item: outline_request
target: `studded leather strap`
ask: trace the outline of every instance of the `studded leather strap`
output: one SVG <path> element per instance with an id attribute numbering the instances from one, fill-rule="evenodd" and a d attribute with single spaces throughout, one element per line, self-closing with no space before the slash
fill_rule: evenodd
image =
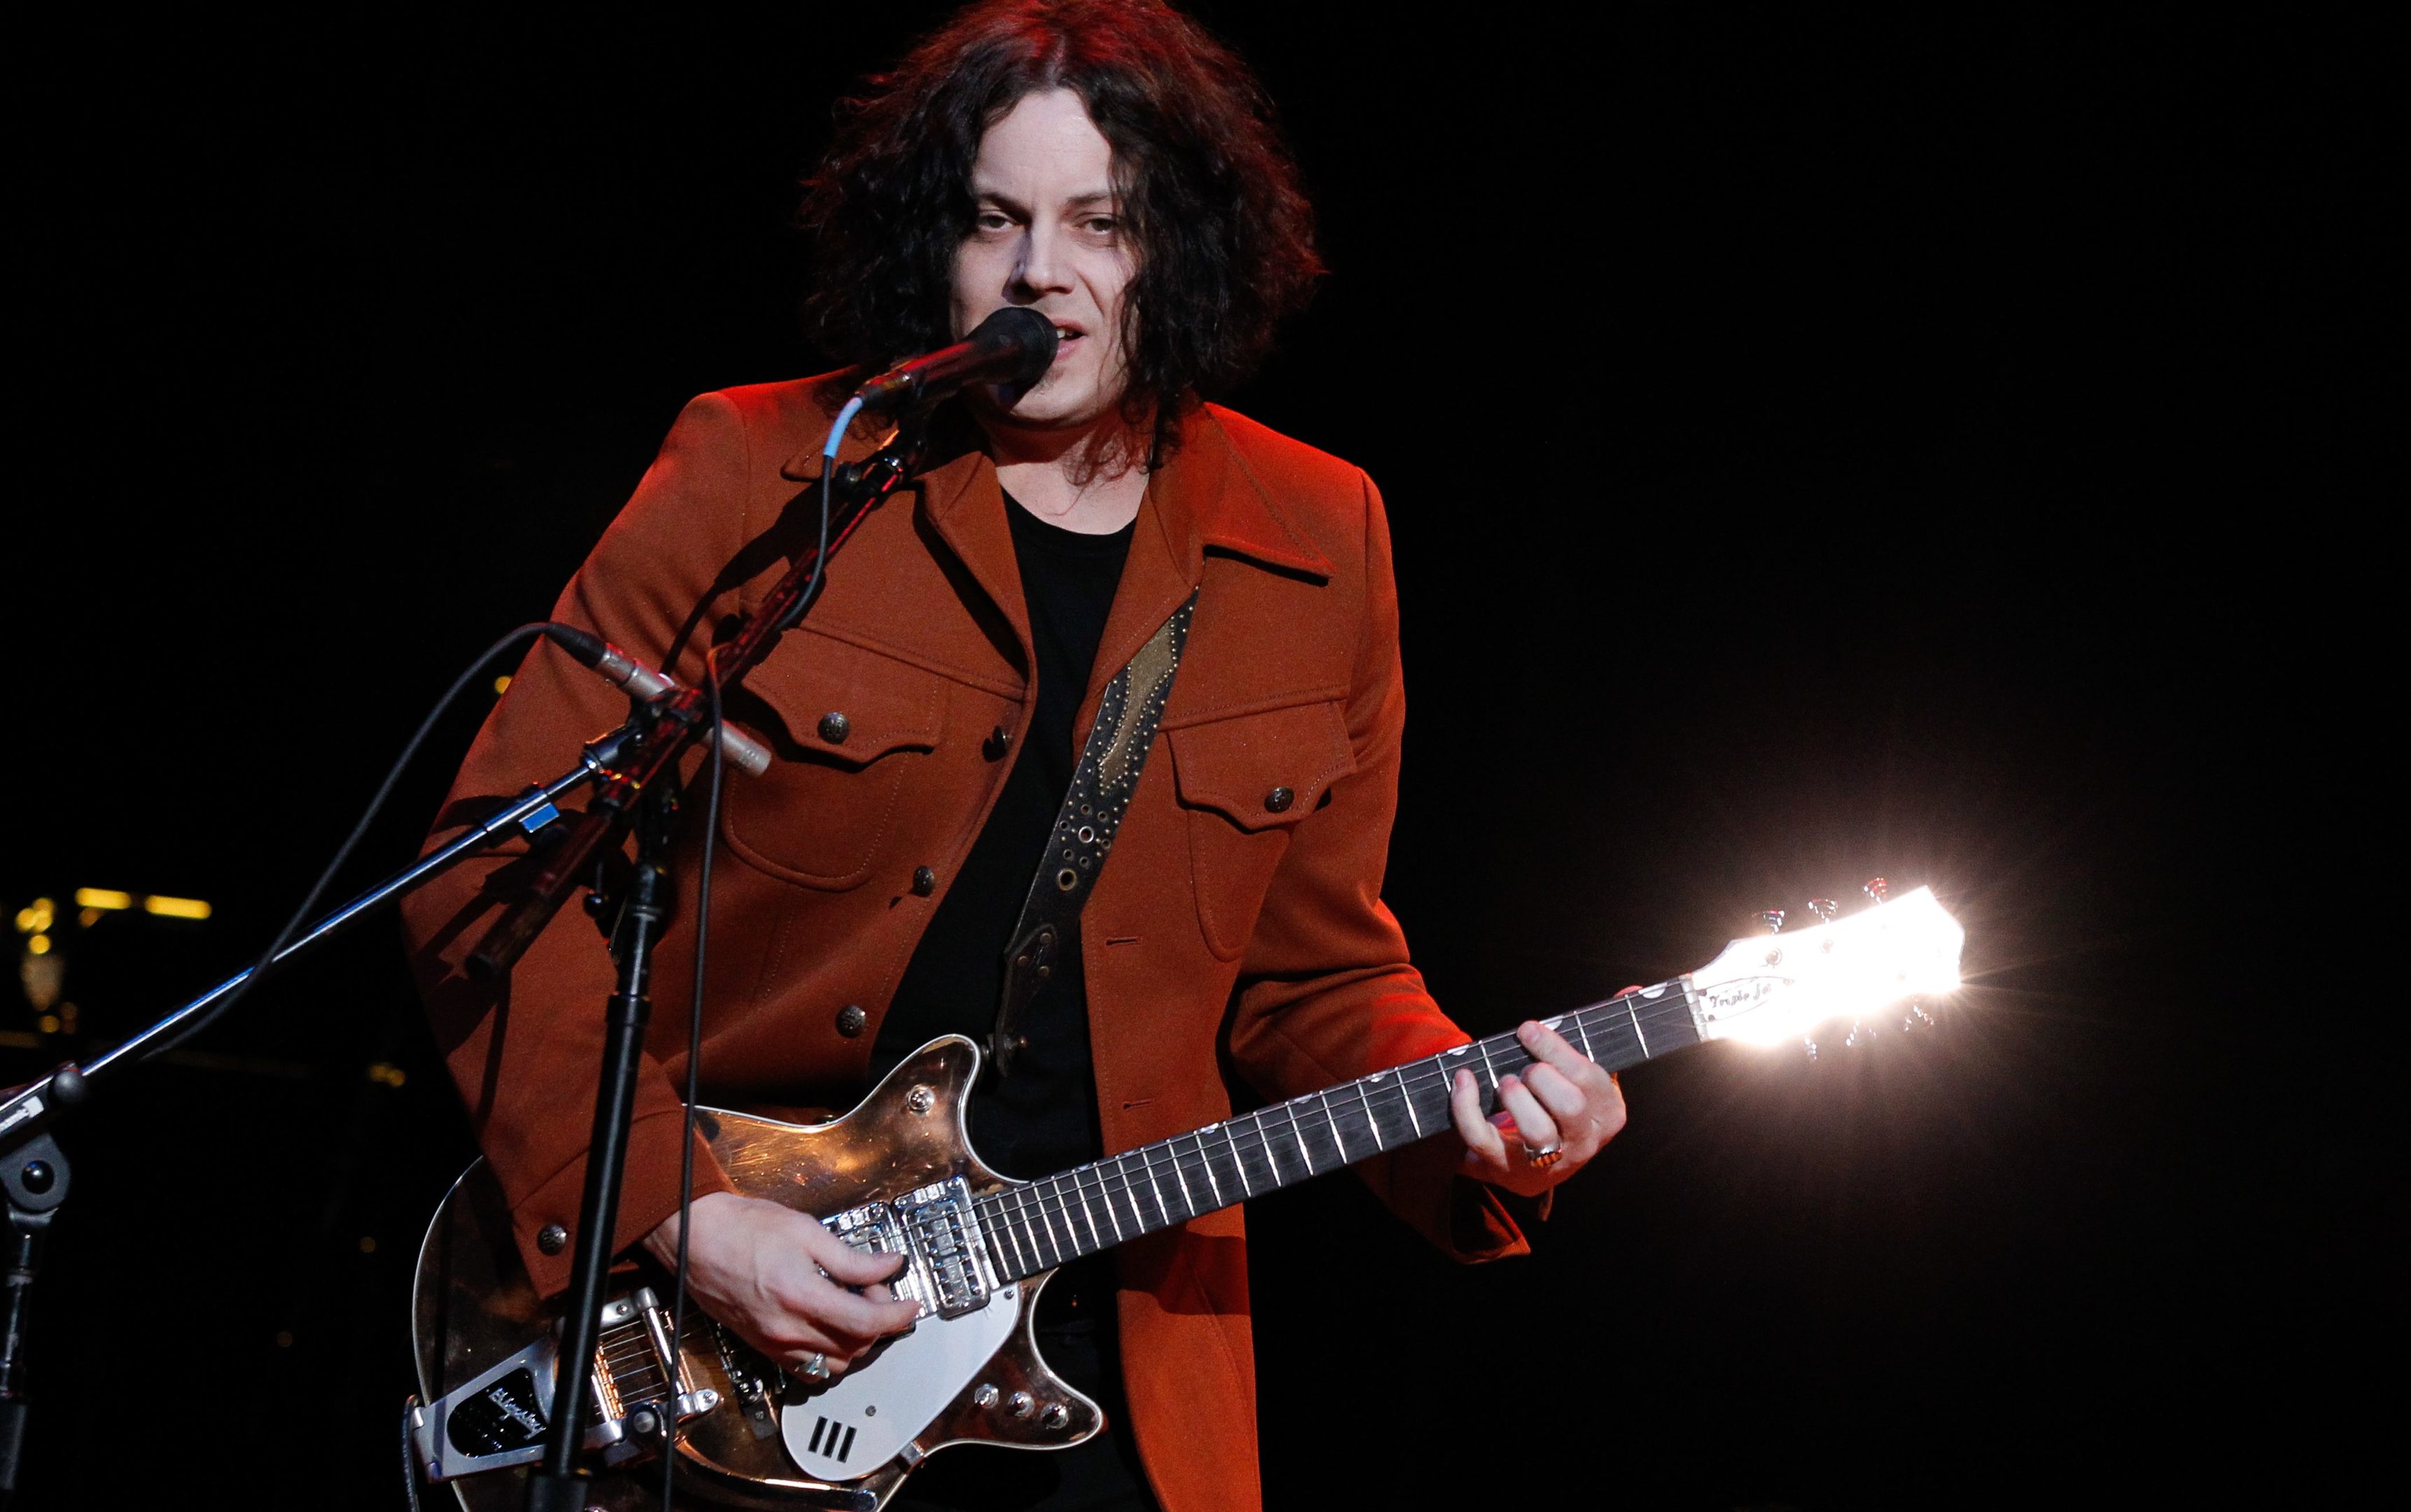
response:
<path id="1" fill-rule="evenodd" d="M 1108 684 L 1005 956 L 1004 988 L 988 1049 L 999 1076 L 1006 1075 L 1023 1041 L 1017 1027 L 1020 1016 L 1060 963 L 1078 948 L 1078 918 L 1103 867 L 1151 748 L 1184 648 L 1196 600 L 1194 591 Z"/>

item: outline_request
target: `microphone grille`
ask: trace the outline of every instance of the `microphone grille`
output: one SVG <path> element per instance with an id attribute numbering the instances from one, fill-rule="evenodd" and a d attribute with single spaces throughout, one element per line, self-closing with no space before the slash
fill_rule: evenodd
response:
<path id="1" fill-rule="evenodd" d="M 971 333 L 969 340 L 986 350 L 1000 354 L 1012 353 L 1020 358 L 1008 382 L 1024 386 L 1033 385 L 1045 374 L 1054 358 L 1059 340 L 1052 319 L 1029 307 L 1006 307 L 993 312 Z"/>

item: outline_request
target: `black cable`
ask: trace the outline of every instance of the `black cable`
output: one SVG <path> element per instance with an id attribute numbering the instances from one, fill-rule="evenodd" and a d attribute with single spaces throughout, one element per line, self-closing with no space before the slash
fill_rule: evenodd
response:
<path id="1" fill-rule="evenodd" d="M 351 855 L 436 723 L 463 691 L 502 653 L 549 630 L 549 622 L 534 622 L 519 627 L 491 645 L 461 674 L 422 720 L 338 851 L 266 951 L 258 957 L 241 984 L 226 993 L 209 1009 L 145 1051 L 145 1060 L 184 1043 L 215 1024 L 267 975 L 286 945 L 314 912 L 319 900 Z"/>
<path id="2" fill-rule="evenodd" d="M 673 1349 L 682 1355 L 693 1195 L 696 1105 L 699 1097 L 702 1010 L 705 998 L 711 887 L 724 763 L 719 736 L 723 718 L 723 691 L 715 646 L 706 653 L 705 673 L 709 716 L 704 734 L 709 758 L 705 830 L 700 850 L 696 908 L 696 936 L 690 1010 L 688 1058 L 684 1086 L 678 1234 L 670 1332 Z M 818 595 L 827 557 L 832 513 L 834 458 L 825 452 L 821 477 L 818 542 L 811 574 L 782 630 L 798 621 Z M 668 1406 L 662 1480 L 663 1512 L 673 1512 L 677 1433 L 676 1403 Z"/>
<path id="3" fill-rule="evenodd" d="M 706 653 L 705 668 L 709 717 L 703 734 L 709 749 L 706 808 L 696 899 L 696 934 L 683 1108 L 678 1235 L 670 1334 L 673 1349 L 682 1355 L 684 1348 L 684 1320 L 688 1296 L 686 1281 L 694 1165 L 694 1143 L 702 1041 L 701 1016 L 705 996 L 712 874 L 723 771 L 720 734 L 723 719 L 723 692 L 715 646 Z M 676 1460 L 677 1409 L 675 1402 L 669 1404 L 662 1479 L 663 1512 L 675 1512 L 673 1500 Z"/>
<path id="4" fill-rule="evenodd" d="M 814 602 L 820 589 L 828 552 L 834 485 L 834 454 L 825 452 L 819 484 L 820 502 L 817 546 L 811 575 L 794 605 L 783 617 L 778 628 L 783 632 L 797 623 Z"/>

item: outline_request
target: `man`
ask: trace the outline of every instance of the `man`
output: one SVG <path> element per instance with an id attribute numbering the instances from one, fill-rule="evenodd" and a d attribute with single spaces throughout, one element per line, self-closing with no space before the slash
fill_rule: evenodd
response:
<path id="1" fill-rule="evenodd" d="M 810 536 L 820 442 L 838 397 L 867 371 L 956 338 L 1004 306 L 1037 309 L 1059 332 L 1054 366 L 1028 391 L 980 390 L 939 415 L 932 462 L 837 556 L 813 612 L 730 698 L 730 716 L 778 751 L 771 773 L 727 786 L 702 1016 L 705 1101 L 842 1108 L 922 1041 L 947 1031 L 986 1040 L 1002 989 L 1002 959 L 1105 688 L 1192 594 L 1193 620 L 1159 733 L 1077 929 L 1079 948 L 1016 1021 L 1025 1047 L 974 1094 L 972 1136 L 992 1166 L 1025 1179 L 1214 1122 L 1232 1108 L 1223 1065 L 1266 1098 L 1304 1093 L 1464 1042 L 1425 992 L 1380 894 L 1404 720 L 1385 519 L 1362 472 L 1198 399 L 1242 378 L 1317 273 L 1305 206 L 1253 82 L 1232 56 L 1156 0 L 1000 0 L 959 16 L 852 109 L 806 206 L 822 248 L 821 330 L 852 365 L 833 381 L 763 385 L 698 398 L 555 611 L 687 679 Z M 939 1454 L 905 1486 L 906 1505 L 1224 1508 L 1258 1503 L 1243 1218 L 1230 1208 L 1068 1269 L 1045 1294 L 1040 1340 L 1059 1371 L 1107 1406 L 1109 1432 L 1056 1455 Z M 564 1287 L 610 964 L 583 921 L 557 920 L 497 992 L 457 968 L 505 894 L 493 864 L 458 871 L 414 898 L 407 914 L 435 1023 L 511 1210 L 521 1256 L 541 1289 Z M 1549 1031 L 1525 1025 L 1533 1071 L 1500 1085 L 1506 1131 L 1482 1117 L 1470 1076 L 1456 1086 L 1454 1132 L 1358 1168 L 1400 1215 L 1464 1259 L 1520 1251 L 1508 1202 L 1545 1195 L 1622 1127 L 1615 1083 Z M 699 1152 L 686 1277 L 700 1305 L 797 1374 L 837 1375 L 913 1316 L 880 1287 L 890 1267 L 851 1253 L 811 1217 L 738 1194 Z M 656 961 L 654 1031 L 615 1243 L 673 1262 L 694 919 L 683 914 Z M 517 788 L 620 713 L 606 687 L 539 647 L 490 719 L 452 795 L 460 813 Z M 690 821 L 673 868 L 691 903 L 700 838 Z"/>

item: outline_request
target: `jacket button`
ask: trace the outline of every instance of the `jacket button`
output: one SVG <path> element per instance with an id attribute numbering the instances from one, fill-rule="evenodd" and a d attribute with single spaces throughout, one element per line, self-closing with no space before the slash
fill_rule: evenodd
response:
<path id="1" fill-rule="evenodd" d="M 565 1247 L 568 1237 L 568 1230 L 558 1222 L 543 1226 L 536 1237 L 537 1248 L 547 1256 L 558 1255 Z"/>
<path id="2" fill-rule="evenodd" d="M 1013 734 L 1004 727 L 1000 725 L 993 729 L 983 744 L 983 754 L 991 761 L 1001 759 L 1010 748 Z"/>
<path id="3" fill-rule="evenodd" d="M 931 867 L 925 865 L 914 868 L 912 880 L 912 891 L 922 897 L 933 894 L 936 883 L 936 874 Z"/>
<path id="4" fill-rule="evenodd" d="M 824 714 L 818 722 L 818 733 L 822 739 L 831 744 L 843 744 L 850 732 L 850 721 L 845 714 L 837 710 Z"/>
<path id="5" fill-rule="evenodd" d="M 1294 797 L 1293 791 L 1285 786 L 1277 786 L 1268 792 L 1264 801 L 1264 806 L 1267 811 L 1274 813 L 1285 812 L 1293 805 Z"/>
<path id="6" fill-rule="evenodd" d="M 867 1012 L 860 1005 L 849 1004 L 841 1009 L 836 1018 L 836 1026 L 840 1035 L 848 1039 L 859 1037 L 867 1023 Z"/>

